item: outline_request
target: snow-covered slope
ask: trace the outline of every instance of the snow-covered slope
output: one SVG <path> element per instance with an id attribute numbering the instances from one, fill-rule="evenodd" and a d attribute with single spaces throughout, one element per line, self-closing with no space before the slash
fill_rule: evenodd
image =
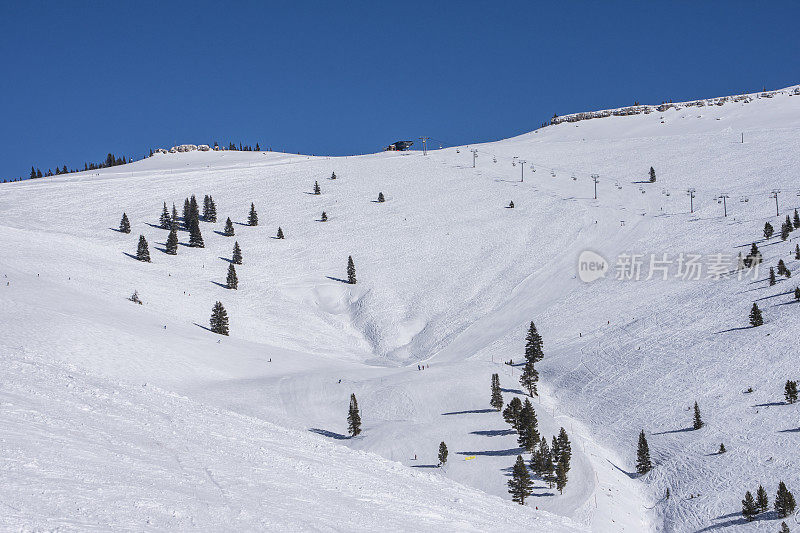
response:
<path id="1" fill-rule="evenodd" d="M 340 158 L 245 152 L 195 152 L 161 155 L 112 169 L 4 185 L 0 200 L 0 316 L 4 382 L 22 373 L 0 417 L 19 460 L 7 459 L 14 487 L 27 486 L 6 516 L 20 526 L 114 524 L 132 529 L 182 527 L 264 527 L 369 529 L 379 517 L 389 529 L 518 529 L 552 531 L 582 523 L 596 531 L 775 529 L 774 516 L 753 524 L 739 523 L 739 499 L 762 482 L 772 498 L 779 480 L 800 489 L 797 406 L 781 405 L 783 382 L 796 376 L 797 307 L 791 303 L 792 278 L 770 287 L 761 278 L 614 280 L 613 265 L 619 253 L 654 254 L 735 254 L 759 240 L 766 219 L 776 226 L 800 201 L 800 97 L 788 90 L 769 98 L 554 125 L 509 140 L 479 145 L 475 170 L 468 147 Z M 565 427 L 573 441 L 573 467 L 563 496 L 539 481 L 527 507 L 515 509 L 506 492 L 507 472 L 519 451 L 499 413 L 488 411 L 489 375 L 499 371 L 507 402 L 518 390 L 519 369 L 501 363 L 522 358 L 525 329 L 533 319 L 546 340 L 537 413 L 544 436 Z M 190 194 L 214 196 L 220 222 L 202 224 L 205 249 L 180 246 L 177 257 L 162 253 L 166 232 L 156 227 L 163 201 L 179 206 Z M 584 285 L 576 276 L 577 255 L 590 248 L 612 262 L 608 278 Z M 104 515 L 75 501 L 102 503 L 100 488 L 109 502 L 129 494 L 147 493 L 152 512 L 122 505 Z M 631 473 L 639 429 L 646 431 L 657 467 L 641 479 Z M 787 242 L 759 243 L 767 266 L 782 258 L 793 271 L 796 231 Z M 217 299 L 230 314 L 231 337 L 221 338 L 203 329 Z M 359 397 L 365 434 L 344 440 L 350 392 Z M 244 251 L 237 292 L 223 287 L 234 240 Z M 68 484 L 83 472 L 60 458 L 87 453 L 94 482 Z M 235 224 L 235 238 L 220 234 L 226 217 L 243 224 L 252 201 L 259 212 L 259 227 Z M 189 462 L 183 488 L 146 478 L 145 472 L 170 477 Z M 761 328 L 741 330 L 756 299 L 768 322 Z M 120 489 L 108 466 L 116 456 L 120 469 L 141 481 Z M 132 259 L 140 233 L 150 241 L 152 264 Z M 442 439 L 452 457 L 444 469 L 429 470 Z M 707 427 L 690 432 L 693 401 L 700 404 Z M 58 407 L 39 425 L 26 424 L 24 414 L 47 411 L 51 402 Z M 348 255 L 353 255 L 359 283 L 342 284 Z M 49 511 L 35 509 L 50 492 L 68 495 Z M 133 224 L 130 236 L 114 231 L 124 210 Z M 386 480 L 391 497 L 360 477 Z M 68 371 L 82 384 L 76 393 L 66 390 Z M 320 463 L 321 478 L 296 472 Z M 303 498 L 328 508 L 319 519 Z M 308 490 L 277 489 L 285 478 Z M 140 307 L 125 300 L 136 289 L 145 303 Z M 715 198 L 728 192 L 726 219 Z M 642 183 L 651 165 L 656 169 L 657 183 Z M 349 451 L 342 444 L 413 468 Z M 592 173 L 599 175 L 598 200 L 593 199 Z M 694 213 L 689 213 L 688 188 L 695 188 Z M 779 218 L 769 192 L 779 188 Z M 44 460 L 58 475 L 31 466 Z M 156 458 L 141 457 L 164 442 Z M 722 441 L 729 453 L 713 456 Z M 272 239 L 280 225 L 287 239 Z M 276 505 L 285 513 L 270 523 Z M 541 509 L 572 519 L 564 523 Z M 310 194 L 316 179 L 323 194 Z"/>

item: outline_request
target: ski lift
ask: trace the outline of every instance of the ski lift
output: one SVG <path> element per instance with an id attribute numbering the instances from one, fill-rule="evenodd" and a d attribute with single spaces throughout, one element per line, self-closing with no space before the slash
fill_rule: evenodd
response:
<path id="1" fill-rule="evenodd" d="M 745 196 L 744 196 L 740 198 L 740 202 L 742 203 L 746 203 L 749 202 L 749 197 Z"/>
<path id="2" fill-rule="evenodd" d="M 516 166 L 516 162 L 514 161 L 512 161 L 512 166 L 514 167 Z"/>

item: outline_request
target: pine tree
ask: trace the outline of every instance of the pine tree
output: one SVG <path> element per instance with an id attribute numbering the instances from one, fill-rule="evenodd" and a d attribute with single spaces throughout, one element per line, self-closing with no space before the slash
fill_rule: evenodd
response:
<path id="1" fill-rule="evenodd" d="M 652 466 L 650 458 L 649 447 L 643 430 L 642 430 L 639 437 L 637 453 L 636 467 L 638 474 L 645 474 L 651 470 L 652 470 Z"/>
<path id="2" fill-rule="evenodd" d="M 347 270 L 348 284 L 355 284 L 357 283 L 355 267 L 353 261 L 352 256 L 348 256 Z"/>
<path id="3" fill-rule="evenodd" d="M 512 496 L 512 501 L 524 505 L 525 499 L 532 493 L 533 485 L 526 464 L 519 454 L 512 469 L 512 477 L 508 482 L 509 492 Z"/>
<path id="4" fill-rule="evenodd" d="M 169 229 L 171 226 L 171 221 L 168 209 L 165 201 L 163 205 L 163 210 L 160 219 L 160 224 L 161 228 L 165 229 Z"/>
<path id="5" fill-rule="evenodd" d="M 234 236 L 234 228 L 231 219 L 228 217 L 225 224 L 223 232 L 224 236 L 231 237 L 229 236 Z"/>
<path id="6" fill-rule="evenodd" d="M 347 419 L 348 421 L 348 430 L 351 437 L 355 437 L 361 433 L 361 419 L 355 393 L 351 394 L 349 410 Z"/>
<path id="7" fill-rule="evenodd" d="M 551 454 L 554 465 L 561 461 L 561 451 L 560 444 L 556 436 L 554 435 L 551 442 Z"/>
<path id="8" fill-rule="evenodd" d="M 566 471 L 570 471 L 571 451 L 571 444 L 565 429 L 561 426 L 557 440 L 559 447 L 559 462 L 565 464 Z"/>
<path id="9" fill-rule="evenodd" d="M 548 485 L 551 489 L 556 480 L 555 469 L 555 461 L 552 452 L 545 448 L 542 452 L 542 478 Z M 546 443 L 546 439 L 543 438 L 542 440 Z"/>
<path id="10" fill-rule="evenodd" d="M 215 203 L 212 196 L 209 195 L 209 211 L 207 220 L 208 222 L 217 223 L 217 211 Z"/>
<path id="11" fill-rule="evenodd" d="M 229 263 L 229 266 L 227 274 L 226 283 L 228 289 L 238 289 L 238 280 L 235 268 L 233 263 Z"/>
<path id="12" fill-rule="evenodd" d="M 441 467 L 446 463 L 448 455 L 448 450 L 446 444 L 442 441 L 439 446 L 438 457 L 438 462 L 439 460 L 438 466 Z"/>
<path id="13" fill-rule="evenodd" d="M 518 444 L 526 451 L 531 452 L 538 443 L 540 438 L 538 430 L 538 421 L 533 406 L 527 397 L 520 412 L 518 428 Z"/>
<path id="14" fill-rule="evenodd" d="M 693 429 L 697 430 L 703 427 L 704 424 L 701 418 L 699 407 L 697 402 L 695 402 L 694 405 Z"/>
<path id="15" fill-rule="evenodd" d="M 140 261 L 146 262 L 150 262 L 150 256 L 149 251 L 148 244 L 144 236 L 140 234 L 140 237 L 137 250 L 137 254 L 136 258 Z"/>
<path id="16" fill-rule="evenodd" d="M 258 224 L 258 218 L 254 205 L 254 203 L 251 203 L 251 208 L 248 219 L 248 224 L 251 226 L 257 226 Z"/>
<path id="17" fill-rule="evenodd" d="M 542 437 L 537 450 L 535 450 L 531 461 L 533 470 L 539 476 L 546 481 L 553 468 L 552 455 L 546 438 Z"/>
<path id="18" fill-rule="evenodd" d="M 786 522 L 781 522 L 781 528 L 779 533 L 790 533 L 790 530 Z"/>
<path id="19" fill-rule="evenodd" d="M 784 262 L 783 259 L 779 259 L 779 261 L 777 265 L 777 274 L 780 275 L 785 275 L 786 271 L 787 270 Z"/>
<path id="20" fill-rule="evenodd" d="M 178 213 L 175 205 L 173 202 L 171 217 L 172 226 L 175 227 L 178 222 Z"/>
<path id="21" fill-rule="evenodd" d="M 138 294 L 138 291 L 135 290 L 133 294 L 129 298 L 129 300 L 140 305 L 144 304 L 143 303 L 140 298 Z"/>
<path id="22" fill-rule="evenodd" d="M 796 229 L 800 228 L 800 215 L 798 215 L 798 210 L 796 209 L 794 210 L 793 221 L 793 225 L 794 229 Z"/>
<path id="23" fill-rule="evenodd" d="M 795 253 L 795 258 L 796 260 L 800 260 L 800 244 L 796 244 Z"/>
<path id="24" fill-rule="evenodd" d="M 748 267 L 754 267 L 762 262 L 762 256 L 758 248 L 755 243 L 752 243 L 750 252 L 745 260 L 745 265 Z"/>
<path id="25" fill-rule="evenodd" d="M 567 483 L 567 472 L 565 462 L 559 461 L 556 466 L 555 473 L 555 480 L 556 486 L 560 494 L 563 494 L 563 490 Z"/>
<path id="26" fill-rule="evenodd" d="M 771 237 L 774 233 L 774 229 L 772 225 L 768 222 L 766 222 L 764 228 L 763 233 L 766 239 L 770 239 Z"/>
<path id="27" fill-rule="evenodd" d="M 780 481 L 774 504 L 774 508 L 780 518 L 785 518 L 794 512 L 796 507 L 795 499 L 792 493 L 787 488 L 783 481 Z"/>
<path id="28" fill-rule="evenodd" d="M 796 300 L 800 300 L 800 287 L 796 287 L 795 291 L 794 292 L 794 296 Z"/>
<path id="29" fill-rule="evenodd" d="M 718 452 L 718 454 L 721 454 L 726 453 L 727 450 L 726 449 L 724 443 L 721 443 Z"/>
<path id="30" fill-rule="evenodd" d="M 798 392 L 797 381 L 787 380 L 785 386 L 784 391 L 784 395 L 785 399 L 788 404 L 793 404 L 797 402 L 798 398 Z"/>
<path id="31" fill-rule="evenodd" d="M 763 325 L 763 317 L 761 312 L 759 308 L 754 301 L 749 317 L 750 325 L 753 327 L 757 327 Z"/>
<path id="32" fill-rule="evenodd" d="M 319 195 L 321 194 L 321 190 L 319 185 L 317 181 L 315 181 L 314 188 L 314 195 Z"/>
<path id="33" fill-rule="evenodd" d="M 189 198 L 186 198 L 184 202 L 183 209 L 183 220 L 184 224 L 188 229 L 191 216 L 190 214 L 191 212 L 190 203 Z"/>
<path id="34" fill-rule="evenodd" d="M 241 250 L 239 246 L 238 241 L 236 242 L 235 242 L 232 254 L 232 263 L 240 265 L 242 264 L 242 255 Z"/>
<path id="35" fill-rule="evenodd" d="M 760 484 L 757 491 L 756 500 L 757 507 L 760 512 L 766 512 L 769 507 L 768 497 L 766 491 Z"/>
<path id="36" fill-rule="evenodd" d="M 193 247 L 204 248 L 204 242 L 200 231 L 199 222 L 197 218 L 191 218 L 189 227 L 190 237 L 190 246 Z"/>
<path id="37" fill-rule="evenodd" d="M 209 195 L 205 195 L 204 197 L 203 206 L 203 220 L 208 221 L 209 221 L 210 203 L 210 199 Z"/>
<path id="38" fill-rule="evenodd" d="M 746 491 L 745 497 L 742 501 L 742 514 L 745 519 L 749 522 L 753 520 L 758 513 L 758 507 L 750 491 Z"/>
<path id="39" fill-rule="evenodd" d="M 200 217 L 198 205 L 195 195 L 192 195 L 189 202 L 189 214 L 191 218 L 199 220 L 199 215 Z"/>
<path id="40" fill-rule="evenodd" d="M 518 431 L 520 427 L 520 415 L 522 408 L 522 403 L 518 397 L 513 397 L 502 413 L 504 419 L 513 429 Z"/>
<path id="41" fill-rule="evenodd" d="M 126 213 L 123 213 L 120 223 L 119 227 L 119 231 L 123 233 L 129 234 L 131 230 L 130 224 L 127 216 Z"/>
<path id="42" fill-rule="evenodd" d="M 34 179 L 37 177 L 36 172 L 33 166 L 31 168 L 30 179 Z"/>
<path id="43" fill-rule="evenodd" d="M 769 276 L 769 285 L 773 287 L 776 283 L 776 277 L 775 272 L 773 267 L 770 267 Z"/>
<path id="44" fill-rule="evenodd" d="M 326 222 L 328 219 L 327 215 L 325 211 L 323 211 L 320 219 L 322 222 Z"/>
<path id="45" fill-rule="evenodd" d="M 651 183 L 656 181 L 656 176 L 654 168 L 651 165 L 650 169 L 649 174 L 650 179 L 649 180 Z"/>
<path id="46" fill-rule="evenodd" d="M 491 382 L 491 391 L 490 404 L 495 410 L 500 411 L 503 406 L 503 400 L 499 380 L 499 375 L 496 373 L 492 375 Z"/>
<path id="47" fill-rule="evenodd" d="M 789 215 L 787 213 L 784 223 L 787 227 L 789 232 L 793 231 L 794 227 L 792 223 L 792 221 Z"/>
<path id="48" fill-rule="evenodd" d="M 793 228 L 790 219 L 787 214 L 787 220 L 782 224 L 780 236 L 782 241 L 786 241 L 788 238 Z"/>
<path id="49" fill-rule="evenodd" d="M 539 378 L 538 371 L 535 370 L 534 363 L 531 361 L 526 361 L 520 379 L 520 383 L 523 388 L 527 390 L 530 396 L 538 395 L 537 384 Z"/>
<path id="50" fill-rule="evenodd" d="M 165 250 L 167 254 L 172 255 L 176 255 L 178 247 L 178 241 L 177 230 L 173 227 L 172 227 L 166 241 L 166 245 Z"/>
<path id="51" fill-rule="evenodd" d="M 330 178 L 332 180 L 338 179 L 337 178 L 337 177 L 335 173 L 336 172 L 332 172 L 332 174 Z"/>
<path id="52" fill-rule="evenodd" d="M 543 359 L 544 356 L 543 351 L 543 344 L 541 336 L 539 335 L 534 323 L 531 321 L 528 334 L 526 338 L 525 357 L 526 361 L 530 361 L 535 363 Z"/>
<path id="53" fill-rule="evenodd" d="M 276 239 L 284 239 L 284 234 L 281 227 L 278 228 Z"/>
<path id="54" fill-rule="evenodd" d="M 515 207 L 513 200 L 509 203 L 508 207 L 512 209 Z"/>
<path id="55" fill-rule="evenodd" d="M 382 203 L 385 202 L 385 198 L 382 192 L 379 192 L 378 199 L 377 198 L 378 203 Z"/>
<path id="56" fill-rule="evenodd" d="M 217 301 L 213 307 L 210 322 L 210 328 L 212 332 L 222 335 L 229 335 L 228 322 L 228 315 L 221 302 Z"/>

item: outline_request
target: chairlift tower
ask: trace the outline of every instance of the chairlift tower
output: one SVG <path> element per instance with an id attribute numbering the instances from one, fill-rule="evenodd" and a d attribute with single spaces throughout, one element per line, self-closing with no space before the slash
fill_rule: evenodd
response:
<path id="1" fill-rule="evenodd" d="M 594 198 L 596 201 L 597 197 L 597 186 L 599 179 L 599 175 L 597 174 L 592 174 L 591 177 L 593 181 L 594 185 Z"/>
<path id="2" fill-rule="evenodd" d="M 478 155 L 478 150 L 476 149 L 471 149 L 470 151 L 472 152 L 473 156 L 473 168 L 477 167 L 476 166 L 476 159 Z"/>
<path id="3" fill-rule="evenodd" d="M 418 138 L 422 141 L 423 153 L 423 155 L 426 156 L 427 154 L 427 152 L 426 143 L 429 138 L 430 137 L 422 136 Z"/>
<path id="4" fill-rule="evenodd" d="M 521 169 L 521 182 L 524 182 L 524 167 L 527 162 L 526 160 L 519 160 L 518 162 L 520 163 Z"/>
<path id="5" fill-rule="evenodd" d="M 694 188 L 690 188 L 687 190 L 687 194 L 690 198 L 690 213 L 693 213 L 693 200 L 695 196 L 696 189 Z"/>
<path id="6" fill-rule="evenodd" d="M 775 199 L 776 207 L 776 216 L 780 216 L 778 200 L 778 195 L 781 191 L 777 189 L 776 189 L 772 191 L 771 196 L 771 197 Z"/>
<path id="7" fill-rule="evenodd" d="M 724 210 L 724 217 L 728 217 L 727 216 L 726 199 L 730 197 L 729 196 L 727 193 L 722 193 L 719 198 L 722 199 Z"/>

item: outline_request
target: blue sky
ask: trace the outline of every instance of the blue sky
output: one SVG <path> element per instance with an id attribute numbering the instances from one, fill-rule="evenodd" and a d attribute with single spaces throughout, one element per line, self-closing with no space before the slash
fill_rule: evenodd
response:
<path id="1" fill-rule="evenodd" d="M 375 151 L 395 140 L 427 135 L 453 144 L 493 140 L 533 130 L 552 115 L 633 104 L 718 96 L 800 83 L 800 56 L 797 38 L 800 2 L 737 2 L 721 2 L 531 2 L 145 2 L 6 2 L 0 18 L 0 179 L 28 175 L 31 164 L 45 169 L 103 160 L 107 152 L 139 158 L 150 149 L 182 143 L 240 142 L 312 154 L 349 154 Z"/>

